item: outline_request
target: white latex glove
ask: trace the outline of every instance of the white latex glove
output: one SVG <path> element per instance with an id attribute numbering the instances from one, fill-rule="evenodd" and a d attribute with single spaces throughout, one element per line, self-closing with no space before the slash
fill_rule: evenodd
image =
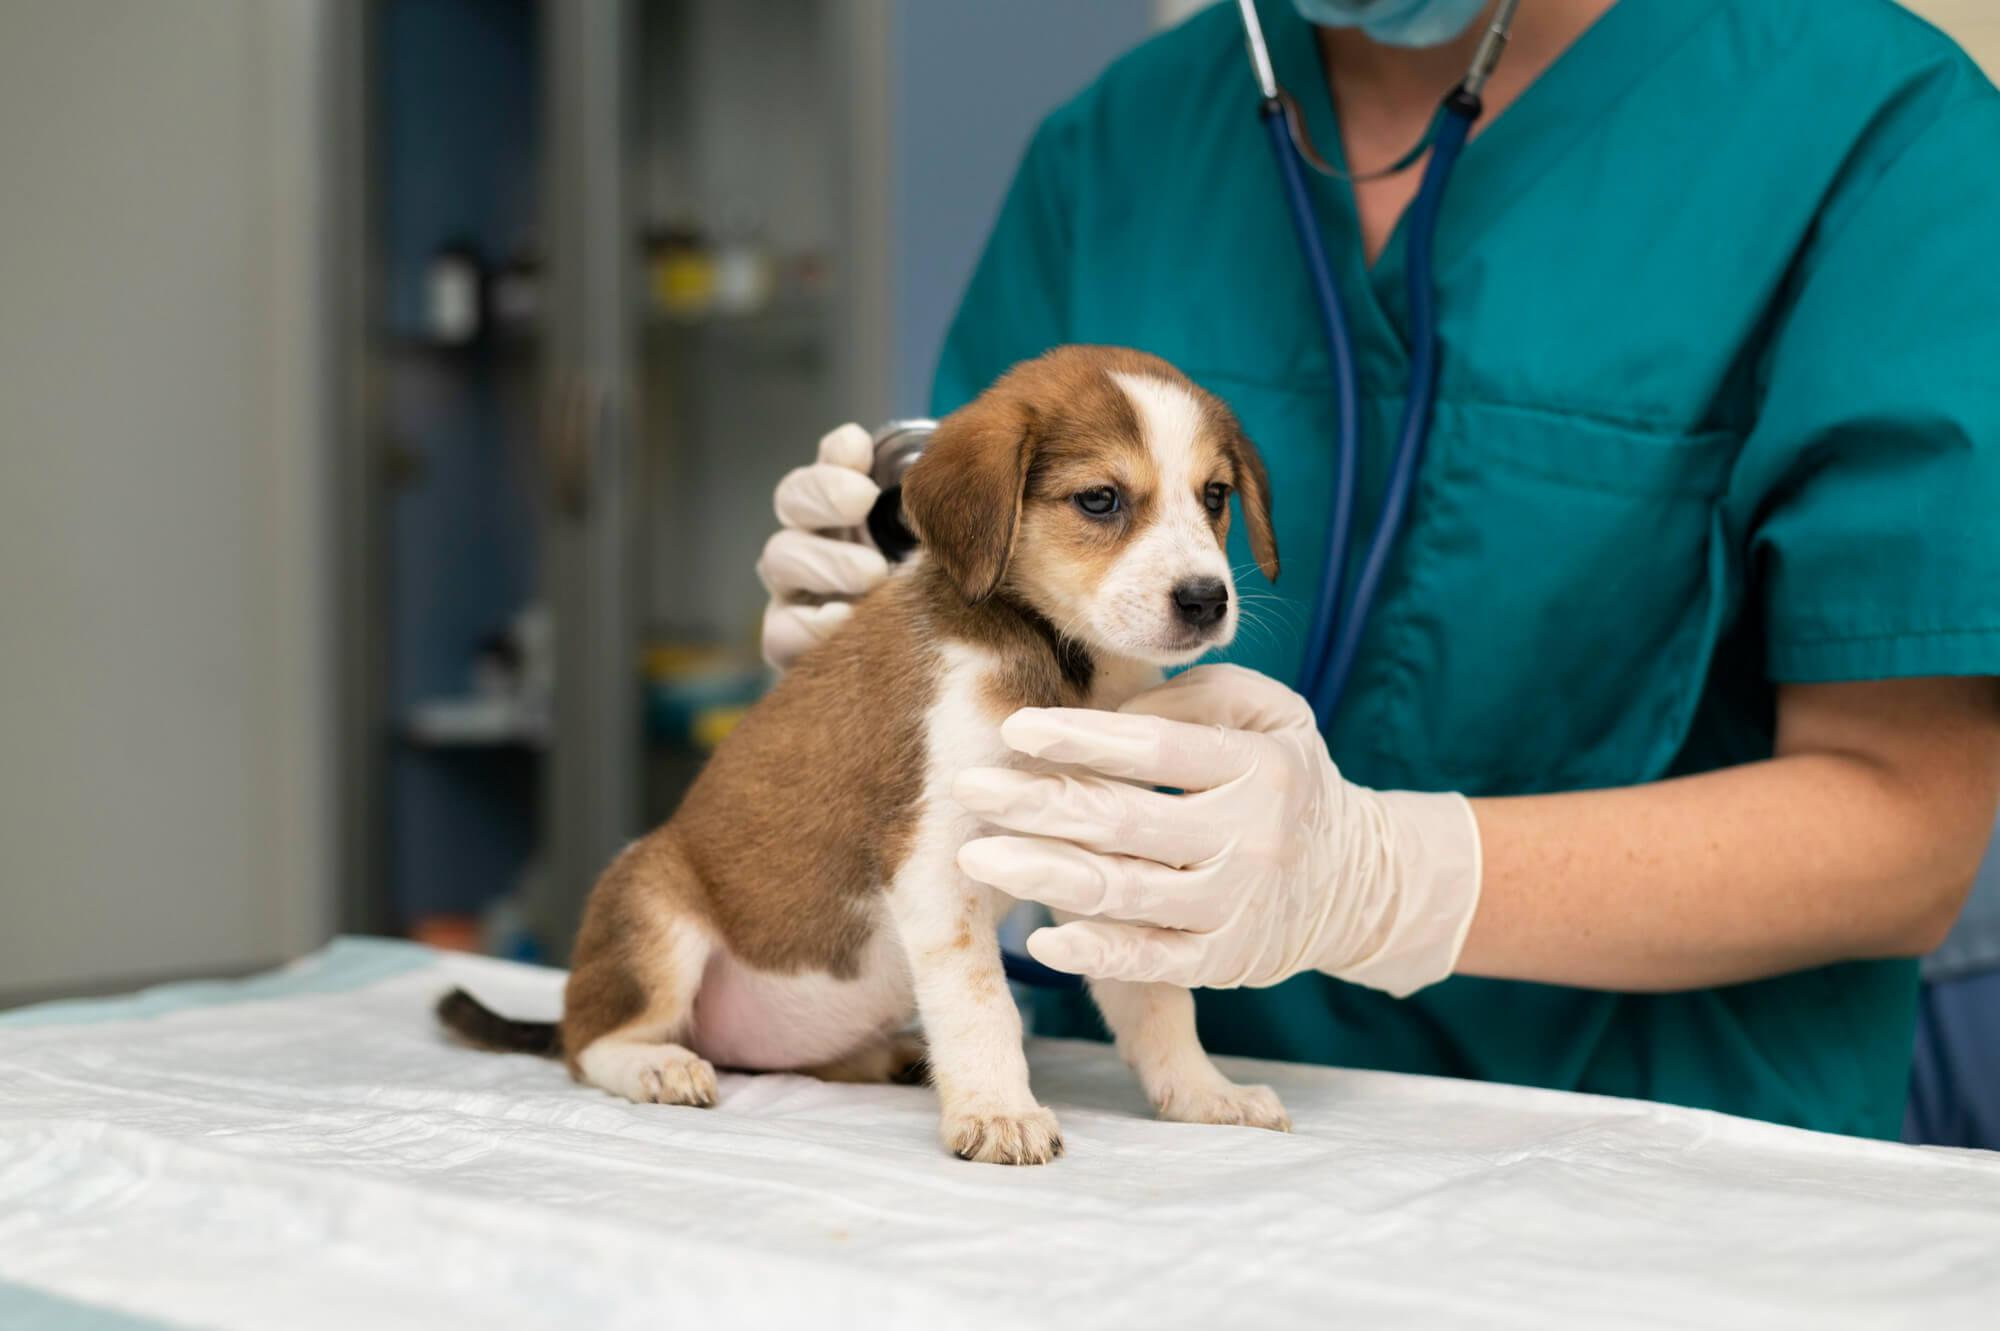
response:
<path id="1" fill-rule="evenodd" d="M 1026 835 L 981 837 L 963 846 L 958 863 L 973 878 L 1062 912 L 1094 917 L 1039 930 L 1027 940 L 1030 954 L 1052 968 L 1096 977 L 1204 987 L 1268 986 L 1311 968 L 1403 997 L 1452 973 L 1478 901 L 1482 863 L 1475 817 L 1462 795 L 1375 791 L 1346 782 L 1333 764 L 1306 700 L 1288 688 L 1247 668 L 1216 665 L 1193 669 L 1130 701 L 1118 712 L 1030 708 L 1015 712 L 1001 727 L 1005 742 L 1024 754 L 1105 774 L 1046 774 L 995 768 L 968 769 L 955 781 L 953 796 L 990 823 Z"/>
<path id="2" fill-rule="evenodd" d="M 758 562 L 758 574 L 770 596 L 763 619 L 762 648 L 766 662 L 783 671 L 808 648 L 827 638 L 852 612 L 851 600 L 864 594 L 888 576 L 889 564 L 879 552 L 854 537 L 881 492 L 870 476 L 875 452 L 870 432 L 854 423 L 833 430 L 819 441 L 817 463 L 794 469 L 779 482 L 773 502 L 781 528 L 767 543 Z"/>

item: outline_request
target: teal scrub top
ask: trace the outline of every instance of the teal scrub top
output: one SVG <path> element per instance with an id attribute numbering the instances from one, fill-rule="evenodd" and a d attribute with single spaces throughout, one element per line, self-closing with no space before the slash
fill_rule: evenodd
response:
<path id="1" fill-rule="evenodd" d="M 1507 794 L 1629 785 L 1771 755 L 1778 683 L 2000 673 L 2000 94 L 1947 38 L 1886 0 L 1622 0 L 1470 145 L 1450 186 L 1436 245 L 1443 378 L 1420 486 L 1328 744 L 1345 775 L 1370 786 Z M 1123 344 L 1161 354 L 1234 405 L 1271 469 L 1283 573 L 1272 591 L 1287 604 L 1238 637 L 1228 657 L 1292 682 L 1308 603 L 1321 573 L 1335 431 L 1329 361 L 1275 174 L 1233 5 L 1218 5 L 1137 48 L 1045 121 L 1031 143 L 941 354 L 933 409 L 957 408 L 1012 364 L 1063 342 Z M 1873 960 L 1697 993 L 1607 993 L 1458 976 L 1402 1001 L 1311 973 L 1270 989 L 1201 993 L 1200 1029 L 1211 1050 L 1651 1098 L 1850 1134 L 1897 1134 L 1911 1049 L 1916 963 Z M 1348 189 L 1315 177 L 1316 205 L 1357 341 L 1366 433 L 1353 568 L 1377 507 L 1407 368 L 1403 239 L 1367 268 Z M 1260 4 L 1280 80 L 1300 99 L 1322 151 L 1341 143 L 1311 30 L 1283 0 Z M 1043 1027 L 1076 1034 L 1089 1015 L 1070 1004 Z"/>

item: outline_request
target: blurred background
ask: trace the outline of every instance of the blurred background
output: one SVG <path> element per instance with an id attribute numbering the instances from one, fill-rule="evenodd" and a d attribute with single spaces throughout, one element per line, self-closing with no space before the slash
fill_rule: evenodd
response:
<path id="1" fill-rule="evenodd" d="M 943 330 L 1033 125 L 1116 55 L 1198 5 L 1160 0 L 0 0 L 0 981 L 0 1003 L 263 967 L 346 931 L 384 932 L 559 963 L 587 887 L 612 850 L 670 810 L 701 760 L 761 688 L 755 555 L 770 530 L 770 488 L 834 424 L 920 414 Z M 1986 0 L 1913 3 L 2000 68 L 2000 6 Z"/>

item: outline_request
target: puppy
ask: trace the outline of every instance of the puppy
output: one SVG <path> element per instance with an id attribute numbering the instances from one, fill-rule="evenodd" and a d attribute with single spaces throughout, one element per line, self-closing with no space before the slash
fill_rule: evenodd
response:
<path id="1" fill-rule="evenodd" d="M 999 725 L 1019 707 L 1116 707 L 1177 666 L 1231 640 L 1239 614 L 1225 548 L 1231 492 L 1238 496 L 1255 558 L 1268 577 L 1278 572 L 1265 469 L 1228 408 L 1159 358 L 1124 349 L 1075 346 L 1021 364 L 941 425 L 903 483 L 904 514 L 923 545 L 906 569 L 861 600 L 840 630 L 798 662 L 715 753 L 670 821 L 624 851 L 596 883 L 580 928 L 560 1026 L 505 1020 L 456 990 L 438 1008 L 446 1027 L 476 1046 L 562 1055 L 575 1078 L 633 1101 L 703 1106 L 716 1102 L 716 1068 L 805 1071 L 837 1080 L 888 1080 L 923 1060 L 941 1101 L 943 1145 L 967 1160 L 1038 1165 L 1062 1153 L 1057 1121 L 1031 1094 L 1018 1013 L 1005 981 L 994 926 L 1011 901 L 962 874 L 955 856 L 981 827 L 950 795 L 954 775 L 969 766 L 1035 765 L 1000 741 Z M 1094 981 L 1091 993 L 1161 1116 L 1182 1121 L 1288 1127 L 1274 1093 L 1228 1082 L 1198 1044 L 1191 994 L 1169 985 Z M 918 1015 L 926 1046 L 898 1036 Z"/>

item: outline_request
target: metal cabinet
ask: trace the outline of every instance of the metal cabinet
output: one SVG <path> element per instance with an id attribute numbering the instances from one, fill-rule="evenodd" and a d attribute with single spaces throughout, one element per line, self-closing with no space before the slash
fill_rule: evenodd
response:
<path id="1" fill-rule="evenodd" d="M 883 5 L 792 0 L 584 0 L 549 7 L 547 55 L 551 302 L 546 379 L 550 498 L 543 526 L 546 583 L 557 626 L 556 704 L 546 791 L 549 866 L 528 914 L 546 938 L 567 938 L 589 882 L 625 840 L 671 811 L 705 753 L 766 681 L 755 647 L 763 595 L 754 578 L 754 555 L 769 529 L 769 486 L 831 421 L 882 414 L 886 400 L 880 357 L 861 350 L 884 345 L 883 263 L 856 239 L 882 233 L 865 215 L 885 198 L 886 120 L 865 62 L 880 58 Z"/>
<path id="2" fill-rule="evenodd" d="M 762 600 L 753 561 L 769 527 L 769 486 L 831 421 L 887 415 L 886 131 L 885 0 L 376 0 L 345 17 L 338 51 L 350 280 L 345 286 L 346 415 L 341 480 L 345 847 L 348 927 L 400 932 L 455 920 L 455 941 L 492 947 L 491 907 L 502 902 L 519 951 L 560 960 L 591 880 L 620 845 L 669 812 L 711 746 L 766 682 L 755 641 Z M 535 674 L 548 696 L 515 701 L 481 675 L 483 655 L 527 606 L 538 607 Z M 456 321 L 455 264 L 472 273 L 472 332 Z M 502 279 L 532 283 L 532 294 L 500 308 Z"/>

